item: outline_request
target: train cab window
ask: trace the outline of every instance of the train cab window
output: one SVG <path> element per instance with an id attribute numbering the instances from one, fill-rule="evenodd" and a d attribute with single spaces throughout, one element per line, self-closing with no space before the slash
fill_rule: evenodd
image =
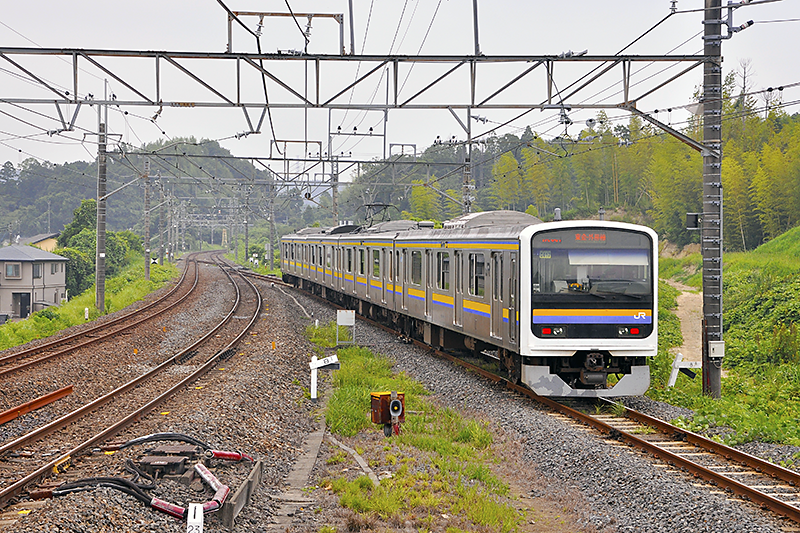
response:
<path id="1" fill-rule="evenodd" d="M 422 251 L 411 251 L 411 283 L 417 285 L 421 285 L 422 279 Z"/>
<path id="2" fill-rule="evenodd" d="M 449 252 L 437 252 L 437 289 L 449 290 L 450 284 L 450 256 Z"/>
<path id="3" fill-rule="evenodd" d="M 372 273 L 373 277 L 378 278 L 380 277 L 380 269 L 381 265 L 380 256 L 380 250 L 376 249 L 372 251 Z"/>
<path id="4" fill-rule="evenodd" d="M 348 273 L 352 273 L 353 259 L 353 249 L 349 248 L 346 251 L 346 270 Z"/>
<path id="5" fill-rule="evenodd" d="M 473 296 L 485 296 L 485 258 L 483 253 L 469 253 L 469 294 Z"/>

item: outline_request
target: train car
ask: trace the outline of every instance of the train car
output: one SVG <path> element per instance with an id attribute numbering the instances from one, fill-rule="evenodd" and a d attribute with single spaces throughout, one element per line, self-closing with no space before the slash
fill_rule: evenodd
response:
<path id="1" fill-rule="evenodd" d="M 541 395 L 563 397 L 629 396 L 645 393 L 650 381 L 648 359 L 657 353 L 657 234 L 645 226 L 605 221 L 569 221 L 545 222 L 521 212 L 493 211 L 466 215 L 445 223 L 439 230 L 431 222 L 392 221 L 366 228 L 352 225 L 329 228 L 309 228 L 282 237 L 281 254 L 284 280 L 375 320 L 390 324 L 407 336 L 444 349 L 469 351 L 494 357 L 513 381 L 522 383 Z"/>

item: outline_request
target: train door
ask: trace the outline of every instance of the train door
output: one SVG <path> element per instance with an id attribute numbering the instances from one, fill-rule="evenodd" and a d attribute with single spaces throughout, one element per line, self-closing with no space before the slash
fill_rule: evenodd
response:
<path id="1" fill-rule="evenodd" d="M 432 289 L 434 277 L 433 274 L 433 256 L 431 250 L 426 250 L 425 253 L 425 265 L 424 265 L 426 293 L 425 298 L 425 316 L 430 318 L 431 314 L 431 309 Z"/>
<path id="2" fill-rule="evenodd" d="M 394 288 L 395 308 L 396 310 L 398 305 L 403 309 L 405 309 L 404 293 L 405 293 L 404 285 L 404 261 L 405 251 L 395 250 Z"/>
<path id="3" fill-rule="evenodd" d="M 387 256 L 387 250 L 382 247 L 381 252 L 382 271 L 381 272 L 381 301 L 385 304 L 387 301 L 388 284 L 391 276 L 391 252 L 388 252 L 388 259 Z"/>
<path id="4" fill-rule="evenodd" d="M 504 274 L 503 269 L 503 252 L 491 252 L 492 278 L 491 315 L 490 333 L 492 337 L 502 338 L 503 310 L 503 287 L 504 283 L 503 278 Z"/>
<path id="5" fill-rule="evenodd" d="M 518 273 L 517 252 L 510 252 L 510 259 L 509 301 L 508 312 L 508 339 L 511 344 L 517 344 L 517 320 L 518 306 L 517 302 L 518 282 Z"/>
<path id="6" fill-rule="evenodd" d="M 403 249 L 401 253 L 402 254 L 399 259 L 399 269 L 402 273 L 401 299 L 400 302 L 403 311 L 408 309 L 406 300 L 407 296 L 406 297 L 407 288 L 409 285 L 409 274 L 408 270 L 410 266 L 408 262 L 408 257 L 407 250 Z"/>
<path id="7" fill-rule="evenodd" d="M 454 273 L 455 277 L 454 282 L 455 286 L 454 299 L 454 325 L 458 326 L 462 326 L 463 314 L 463 252 L 457 249 L 454 253 Z"/>

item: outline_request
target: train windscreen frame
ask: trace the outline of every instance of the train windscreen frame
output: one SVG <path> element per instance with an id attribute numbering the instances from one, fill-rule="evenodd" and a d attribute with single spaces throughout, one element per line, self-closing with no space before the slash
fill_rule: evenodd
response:
<path id="1" fill-rule="evenodd" d="M 541 338 L 591 338 L 648 337 L 653 331 L 654 296 L 653 247 L 651 237 L 643 232 L 614 228 L 577 227 L 569 229 L 547 230 L 534 234 L 531 246 L 531 298 L 532 304 L 531 325 L 534 335 Z"/>

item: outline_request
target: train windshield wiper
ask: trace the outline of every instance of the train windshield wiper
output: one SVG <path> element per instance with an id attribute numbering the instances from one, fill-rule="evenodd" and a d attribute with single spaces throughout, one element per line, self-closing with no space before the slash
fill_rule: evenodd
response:
<path id="1" fill-rule="evenodd" d="M 606 298 L 601 294 L 609 294 L 620 295 L 637 299 L 642 299 L 646 294 L 647 288 L 642 283 L 628 280 L 615 280 L 611 281 L 598 281 L 593 283 L 589 292 L 594 295 L 599 297 Z"/>

